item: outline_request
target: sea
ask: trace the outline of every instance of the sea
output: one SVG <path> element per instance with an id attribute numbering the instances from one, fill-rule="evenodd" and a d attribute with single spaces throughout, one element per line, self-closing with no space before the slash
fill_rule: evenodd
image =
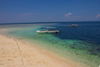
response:
<path id="1" fill-rule="evenodd" d="M 33 22 L 29 23 L 31 22 L 19 23 L 1 23 L 0 25 L 0 29 L 5 29 L 4 31 L 0 32 L 0 34 L 11 37 L 16 38 L 22 40 L 26 42 L 32 43 L 42 48 L 44 49 L 42 50 L 54 52 L 56 54 L 61 56 L 66 59 L 69 59 L 76 62 L 80 64 L 84 64 L 88 67 L 99 67 L 100 63 L 100 21 L 79 21 L 77 22 Z M 56 27 L 57 30 L 60 30 L 60 33 L 49 34 L 47 33 L 40 34 L 35 31 L 40 30 L 46 30 L 47 27 Z M 77 27 L 71 27 L 69 26 L 73 24 L 77 24 L 79 26 Z"/>

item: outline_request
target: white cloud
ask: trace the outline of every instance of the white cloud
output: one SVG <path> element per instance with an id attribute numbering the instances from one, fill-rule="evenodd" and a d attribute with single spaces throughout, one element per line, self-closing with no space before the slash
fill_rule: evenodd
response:
<path id="1" fill-rule="evenodd" d="M 100 14 L 97 14 L 96 18 L 97 20 L 100 16 Z"/>
<path id="2" fill-rule="evenodd" d="M 23 14 L 19 14 L 22 15 L 36 15 L 36 13 L 25 13 Z"/>
<path id="3" fill-rule="evenodd" d="M 65 17 L 72 15 L 72 13 L 67 13 L 69 14 L 65 14 Z"/>

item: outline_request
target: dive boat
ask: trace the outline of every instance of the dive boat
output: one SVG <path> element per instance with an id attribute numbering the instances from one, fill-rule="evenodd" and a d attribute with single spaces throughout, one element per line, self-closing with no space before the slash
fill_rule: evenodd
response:
<path id="1" fill-rule="evenodd" d="M 54 29 L 52 28 L 57 28 L 55 27 L 47 27 L 47 30 L 45 30 L 35 31 L 38 33 L 59 33 L 61 31 L 59 30 L 51 30 L 51 28 Z"/>
<path id="2" fill-rule="evenodd" d="M 70 25 L 70 27 L 78 27 L 78 25 L 77 24 L 74 24 Z"/>

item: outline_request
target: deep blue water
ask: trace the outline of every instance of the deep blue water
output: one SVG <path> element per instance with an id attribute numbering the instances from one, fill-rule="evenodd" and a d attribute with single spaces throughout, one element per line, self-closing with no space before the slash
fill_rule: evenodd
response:
<path id="1" fill-rule="evenodd" d="M 100 22 L 71 22 L 67 23 L 62 22 L 60 23 L 55 25 L 51 25 L 51 26 L 57 27 L 57 29 L 58 29 L 62 32 L 60 34 L 56 34 L 55 36 L 61 39 L 71 39 L 80 40 L 89 41 L 95 43 L 100 44 Z M 77 24 L 80 26 L 76 27 L 68 27 L 72 24 Z"/>

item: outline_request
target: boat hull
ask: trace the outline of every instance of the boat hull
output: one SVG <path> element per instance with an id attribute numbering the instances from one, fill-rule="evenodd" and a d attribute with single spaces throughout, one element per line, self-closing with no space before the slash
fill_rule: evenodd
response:
<path id="1" fill-rule="evenodd" d="M 35 31 L 38 33 L 57 33 L 61 32 L 57 30 L 55 31 Z"/>

